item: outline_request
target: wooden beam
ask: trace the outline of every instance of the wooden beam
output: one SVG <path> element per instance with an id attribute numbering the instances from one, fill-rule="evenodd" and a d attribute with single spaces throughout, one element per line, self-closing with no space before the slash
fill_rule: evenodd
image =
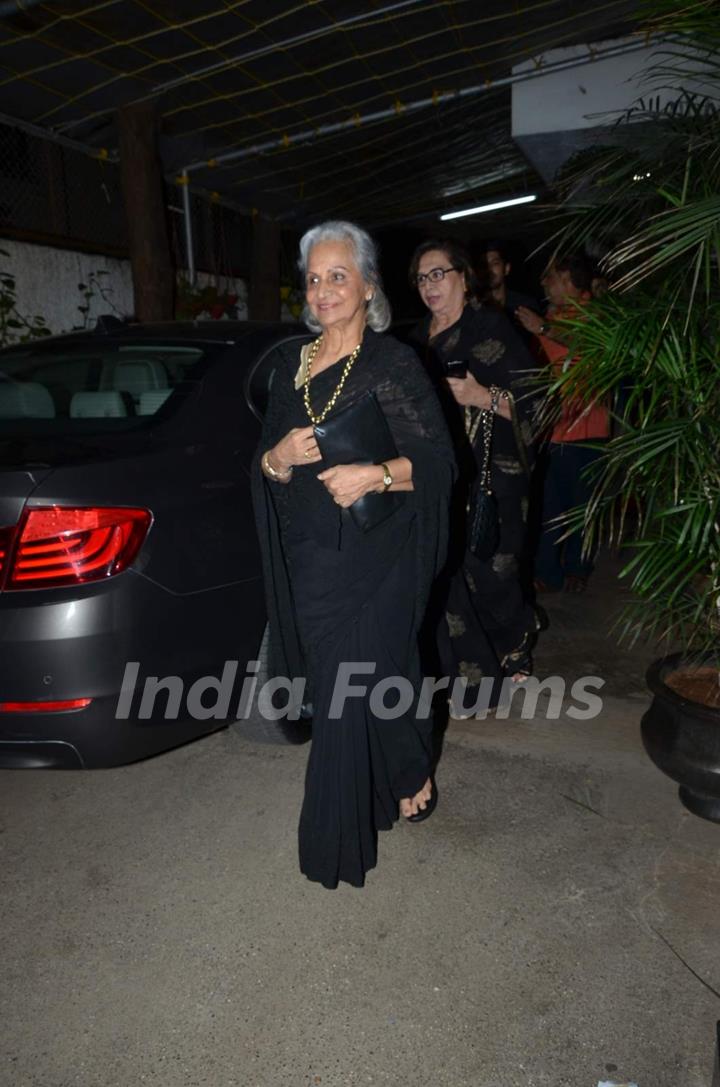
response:
<path id="1" fill-rule="evenodd" d="M 120 166 L 134 289 L 135 319 L 139 321 L 164 321 L 173 319 L 175 277 L 170 250 L 162 168 L 157 143 L 157 115 L 154 101 L 127 106 L 118 112 Z"/>
<path id="2" fill-rule="evenodd" d="M 276 321 L 280 319 L 281 310 L 280 287 L 280 260 L 281 252 L 279 223 L 256 214 L 253 221 L 253 240 L 251 273 L 249 289 L 249 317 L 253 320 Z"/>

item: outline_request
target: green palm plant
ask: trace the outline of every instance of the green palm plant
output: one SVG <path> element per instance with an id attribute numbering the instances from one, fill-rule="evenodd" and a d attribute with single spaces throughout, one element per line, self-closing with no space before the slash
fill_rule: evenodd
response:
<path id="1" fill-rule="evenodd" d="M 671 103 L 662 108 L 638 102 L 617 125 L 612 143 L 574 161 L 559 185 L 569 218 L 554 239 L 559 249 L 590 242 L 610 253 L 603 264 L 613 289 L 574 318 L 563 321 L 576 364 L 550 381 L 550 403 L 577 396 L 587 404 L 601 400 L 612 404 L 616 435 L 607 443 L 591 503 L 568 517 L 569 528 L 582 527 L 588 550 L 601 540 L 629 549 L 622 573 L 633 589 L 635 602 L 624 615 L 625 633 L 650 635 L 698 654 L 718 653 L 720 579 L 720 7 L 712 0 L 655 0 L 646 12 L 648 28 L 665 36 L 650 78 L 658 83 L 673 77 L 679 89 Z M 701 63 L 703 94 L 681 87 Z"/>

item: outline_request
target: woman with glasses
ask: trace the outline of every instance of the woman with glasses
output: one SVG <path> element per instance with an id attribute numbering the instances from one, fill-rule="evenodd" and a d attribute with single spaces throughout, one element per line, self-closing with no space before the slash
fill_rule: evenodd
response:
<path id="1" fill-rule="evenodd" d="M 389 829 L 399 814 L 416 824 L 434 810 L 437 794 L 433 778 L 430 715 L 416 712 L 420 673 L 417 636 L 432 582 L 445 557 L 448 511 L 454 468 L 452 445 L 433 387 L 412 349 L 383 334 L 390 323 L 390 308 L 381 283 L 375 246 L 367 232 L 349 222 L 331 221 L 312 228 L 300 240 L 299 264 L 305 287 L 305 321 L 311 334 L 303 345 L 295 337 L 276 349 L 275 368 L 253 479 L 256 516 L 264 561 L 269 623 L 270 672 L 274 677 L 307 677 L 305 697 L 313 706 L 312 737 L 299 830 L 300 868 L 308 878 L 334 889 L 340 880 L 359 887 L 376 862 L 378 829 Z M 397 455 L 382 463 L 323 462 L 321 427 L 347 426 L 347 408 L 366 402 L 372 391 L 390 429 Z M 355 524 L 349 508 L 366 495 L 394 492 L 393 512 L 366 532 Z"/>
<path id="2" fill-rule="evenodd" d="M 462 473 L 451 528 L 454 550 L 443 597 L 439 601 L 438 646 L 444 673 L 464 681 L 465 691 L 461 706 L 451 699 L 451 711 L 454 717 L 468 717 L 497 704 L 504 677 L 520 683 L 532 673 L 531 650 L 537 628 L 535 614 L 522 591 L 519 566 L 525 543 L 530 473 L 533 461 L 532 413 L 526 387 L 535 361 L 504 313 L 476 301 L 478 283 L 466 250 L 454 240 L 431 240 L 419 245 L 412 258 L 409 275 L 429 313 L 415 331 L 414 339 L 441 393 Z M 497 503 L 500 526 L 498 548 L 488 561 L 479 560 L 467 547 L 467 509 L 469 493 L 481 467 L 483 450 L 480 412 L 492 412 L 490 484 Z"/>

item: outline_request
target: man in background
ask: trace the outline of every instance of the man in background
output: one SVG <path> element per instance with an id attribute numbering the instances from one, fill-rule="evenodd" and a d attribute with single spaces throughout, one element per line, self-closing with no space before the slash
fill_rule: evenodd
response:
<path id="1" fill-rule="evenodd" d="M 492 300 L 499 308 L 503 309 L 514 324 L 518 323 L 517 311 L 519 307 L 527 308 L 539 315 L 541 311 L 539 301 L 535 298 L 516 290 L 507 283 L 513 269 L 507 250 L 501 241 L 493 240 L 486 243 L 485 252 L 487 267 L 489 292 Z"/>

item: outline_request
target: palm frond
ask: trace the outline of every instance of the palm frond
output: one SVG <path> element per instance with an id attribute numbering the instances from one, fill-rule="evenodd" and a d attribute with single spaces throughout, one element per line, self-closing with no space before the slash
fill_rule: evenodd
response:
<path id="1" fill-rule="evenodd" d="M 567 218 L 558 221 L 547 246 L 555 251 L 586 247 L 607 253 L 603 267 L 611 282 L 611 292 L 557 323 L 573 364 L 560 373 L 546 372 L 542 378 L 545 395 L 540 418 L 546 428 L 556 419 L 563 404 L 582 404 L 584 412 L 600 402 L 610 410 L 614 434 L 603 448 L 589 503 L 561 518 L 564 533 L 581 532 L 587 552 L 602 542 L 625 549 L 622 574 L 633 595 L 619 627 L 622 637 L 679 642 L 690 652 L 718 651 L 720 635 L 720 218 L 720 5 L 714 0 L 649 0 L 644 7 L 647 32 L 661 38 L 642 95 L 624 114 L 607 119 L 596 146 L 573 158 L 558 182 L 558 198 Z M 678 88 L 668 100 L 668 87 Z"/>

